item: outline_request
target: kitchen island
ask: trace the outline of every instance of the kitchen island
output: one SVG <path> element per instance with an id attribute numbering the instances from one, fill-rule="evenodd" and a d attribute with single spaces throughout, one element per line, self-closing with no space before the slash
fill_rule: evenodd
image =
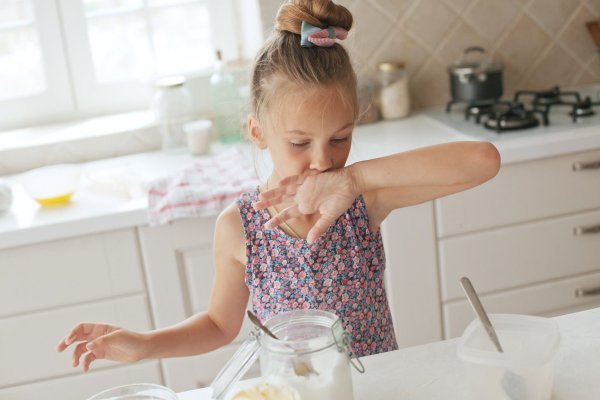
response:
<path id="1" fill-rule="evenodd" d="M 353 370 L 353 380 L 355 400 L 432 400 L 436 399 L 451 400 L 465 400 L 465 388 L 468 384 L 464 372 L 464 364 L 456 356 L 458 338 L 404 349 L 368 357 L 362 359 L 367 373 L 360 374 Z M 600 369 L 600 308 L 565 315 L 555 318 L 559 326 L 561 341 L 556 357 L 554 385 L 552 400 L 596 400 L 600 398 L 600 380 L 598 376 Z M 210 400 L 210 389 L 201 389 L 179 393 L 179 400 Z"/>

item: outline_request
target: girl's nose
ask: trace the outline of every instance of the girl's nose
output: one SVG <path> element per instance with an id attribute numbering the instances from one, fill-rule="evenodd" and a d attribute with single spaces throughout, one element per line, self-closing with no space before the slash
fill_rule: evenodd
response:
<path id="1" fill-rule="evenodd" d="M 333 160 L 328 152 L 321 150 L 317 150 L 314 155 L 311 161 L 310 169 L 317 170 L 321 172 L 327 171 L 333 167 Z"/>

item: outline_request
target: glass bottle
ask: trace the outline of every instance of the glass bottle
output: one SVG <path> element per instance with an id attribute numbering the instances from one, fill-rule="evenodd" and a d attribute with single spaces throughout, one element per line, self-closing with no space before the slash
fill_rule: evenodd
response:
<path id="1" fill-rule="evenodd" d="M 410 100 L 408 78 L 404 67 L 404 63 L 400 62 L 385 62 L 378 64 L 378 68 L 381 87 L 379 98 L 380 102 L 380 109 L 382 117 L 387 120 L 406 117 L 410 112 Z"/>
<path id="2" fill-rule="evenodd" d="M 160 137 L 162 151 L 179 148 L 185 145 L 185 133 L 183 127 L 190 119 L 191 98 L 189 93 L 185 86 L 185 77 L 181 76 L 172 76 L 159 79 L 155 82 L 156 90 L 153 96 L 151 106 L 154 113 Z"/>
<path id="3" fill-rule="evenodd" d="M 234 78 L 232 74 L 226 70 L 221 53 L 218 49 L 216 55 L 217 59 L 214 66 L 214 71 L 210 78 L 211 96 L 216 129 L 220 141 L 226 143 L 236 142 L 241 140 L 242 112 L 242 101 Z"/>

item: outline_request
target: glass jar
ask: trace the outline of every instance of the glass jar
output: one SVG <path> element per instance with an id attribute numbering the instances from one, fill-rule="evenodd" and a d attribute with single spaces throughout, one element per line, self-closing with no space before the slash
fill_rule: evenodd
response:
<path id="1" fill-rule="evenodd" d="M 191 97 L 188 91 L 185 87 L 185 77 L 181 76 L 164 77 L 158 80 L 155 85 L 156 89 L 152 99 L 151 107 L 154 113 L 156 122 L 160 137 L 161 147 L 162 150 L 167 150 L 179 148 L 185 145 L 185 133 L 183 127 L 190 119 Z"/>
<path id="2" fill-rule="evenodd" d="M 351 340 L 342 327 L 341 320 L 333 313 L 327 311 L 307 309 L 281 313 L 265 322 L 265 326 L 278 338 L 273 338 L 257 330 L 253 331 L 251 339 L 247 340 L 218 375 L 212 385 L 214 399 L 224 399 L 229 391 L 250 367 L 259 354 L 262 380 L 281 393 L 293 393 L 292 398 L 318 400 L 335 400 L 339 399 L 350 400 L 354 399 L 350 366 L 353 365 L 360 373 L 365 372 L 359 359 L 352 360 L 353 353 L 349 344 Z"/>
<path id="3" fill-rule="evenodd" d="M 210 84 L 211 98 L 215 124 L 220 142 L 227 143 L 237 142 L 241 141 L 242 115 L 243 104 L 234 77 L 226 68 L 220 51 L 216 51 L 216 61 L 213 68 L 213 72 L 210 78 Z"/>
<path id="4" fill-rule="evenodd" d="M 382 117 L 387 120 L 406 117 L 410 112 L 410 100 L 408 78 L 404 67 L 404 63 L 398 62 L 385 62 L 378 64 L 378 68 L 381 87 L 379 98 L 380 100 L 380 109 Z"/>

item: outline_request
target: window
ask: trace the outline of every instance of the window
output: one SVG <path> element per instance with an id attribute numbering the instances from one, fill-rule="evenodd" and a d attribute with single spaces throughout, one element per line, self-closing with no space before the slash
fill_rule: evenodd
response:
<path id="1" fill-rule="evenodd" d="M 220 48 L 227 59 L 252 58 L 262 40 L 257 0 L 0 0 L 0 130 L 35 124 L 120 112 L 147 107 L 151 84 L 156 77 L 183 73 L 191 79 L 199 79 L 210 71 L 214 58 L 214 49 Z"/>

